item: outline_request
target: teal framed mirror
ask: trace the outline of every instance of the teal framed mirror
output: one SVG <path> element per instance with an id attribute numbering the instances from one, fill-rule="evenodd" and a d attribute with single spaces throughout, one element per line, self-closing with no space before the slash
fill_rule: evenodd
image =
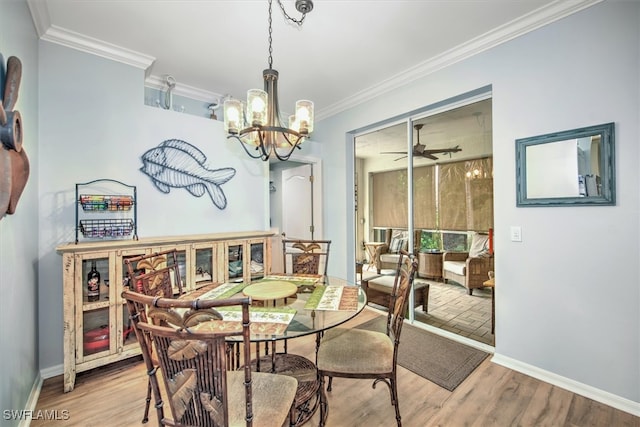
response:
<path id="1" fill-rule="evenodd" d="M 611 205 L 615 205 L 615 127 L 614 122 L 531 137 L 516 140 L 516 194 L 518 207 L 537 206 Z"/>

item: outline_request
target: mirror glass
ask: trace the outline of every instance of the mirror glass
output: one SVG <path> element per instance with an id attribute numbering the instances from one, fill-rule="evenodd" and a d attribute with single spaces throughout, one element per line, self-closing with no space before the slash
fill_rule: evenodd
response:
<path id="1" fill-rule="evenodd" d="M 615 205 L 614 123 L 600 125 L 526 138 L 516 140 L 516 162 L 517 206 L 611 205 Z"/>

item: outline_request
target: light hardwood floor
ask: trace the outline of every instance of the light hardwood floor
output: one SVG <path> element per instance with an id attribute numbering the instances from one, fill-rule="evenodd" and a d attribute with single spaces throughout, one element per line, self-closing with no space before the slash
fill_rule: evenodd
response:
<path id="1" fill-rule="evenodd" d="M 493 363 L 487 358 L 458 388 L 450 392 L 401 367 L 398 371 L 400 409 L 404 427 L 512 426 L 623 427 L 640 427 L 639 418 Z M 68 411 L 69 419 L 55 421 L 33 420 L 31 426 L 140 426 L 146 393 L 147 379 L 143 364 L 138 358 L 78 374 L 74 391 L 64 394 L 61 376 L 45 380 L 35 411 Z M 390 404 L 388 388 L 380 384 L 373 390 L 369 380 L 334 379 L 332 392 L 328 393 L 329 403 L 328 427 L 395 426 L 394 410 Z M 315 341 L 314 336 L 289 340 L 289 352 L 305 355 L 313 360 Z M 346 325 L 357 325 L 377 315 L 374 311 L 367 309 Z M 157 426 L 156 414 L 152 405 L 149 426 Z M 319 416 L 317 412 L 307 425 L 318 426 Z M 167 404 L 164 411 L 170 411 Z"/>

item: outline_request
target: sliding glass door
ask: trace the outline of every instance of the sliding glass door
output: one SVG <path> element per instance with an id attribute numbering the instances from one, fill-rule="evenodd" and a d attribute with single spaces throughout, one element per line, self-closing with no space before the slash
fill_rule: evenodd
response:
<path id="1" fill-rule="evenodd" d="M 376 263 L 366 251 L 366 242 L 390 240 L 390 234 L 404 233 L 408 240 L 407 249 L 417 253 L 421 251 L 436 255 L 443 251 L 468 251 L 472 233 L 490 231 L 493 227 L 493 167 L 491 121 L 491 98 L 484 98 L 437 111 L 426 111 L 419 116 L 413 116 L 355 136 L 355 164 L 357 192 L 356 211 L 356 254 L 367 263 Z M 378 262 L 374 274 L 390 265 Z M 410 320 L 415 318 L 411 310 Z"/>

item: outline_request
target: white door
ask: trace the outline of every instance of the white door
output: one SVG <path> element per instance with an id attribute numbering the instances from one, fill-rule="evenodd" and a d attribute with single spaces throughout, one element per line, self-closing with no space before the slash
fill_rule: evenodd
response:
<path id="1" fill-rule="evenodd" d="M 289 239 L 313 239 L 313 228 L 314 224 L 313 209 L 313 167 L 310 163 L 288 169 L 282 171 L 282 231 L 284 236 Z"/>

